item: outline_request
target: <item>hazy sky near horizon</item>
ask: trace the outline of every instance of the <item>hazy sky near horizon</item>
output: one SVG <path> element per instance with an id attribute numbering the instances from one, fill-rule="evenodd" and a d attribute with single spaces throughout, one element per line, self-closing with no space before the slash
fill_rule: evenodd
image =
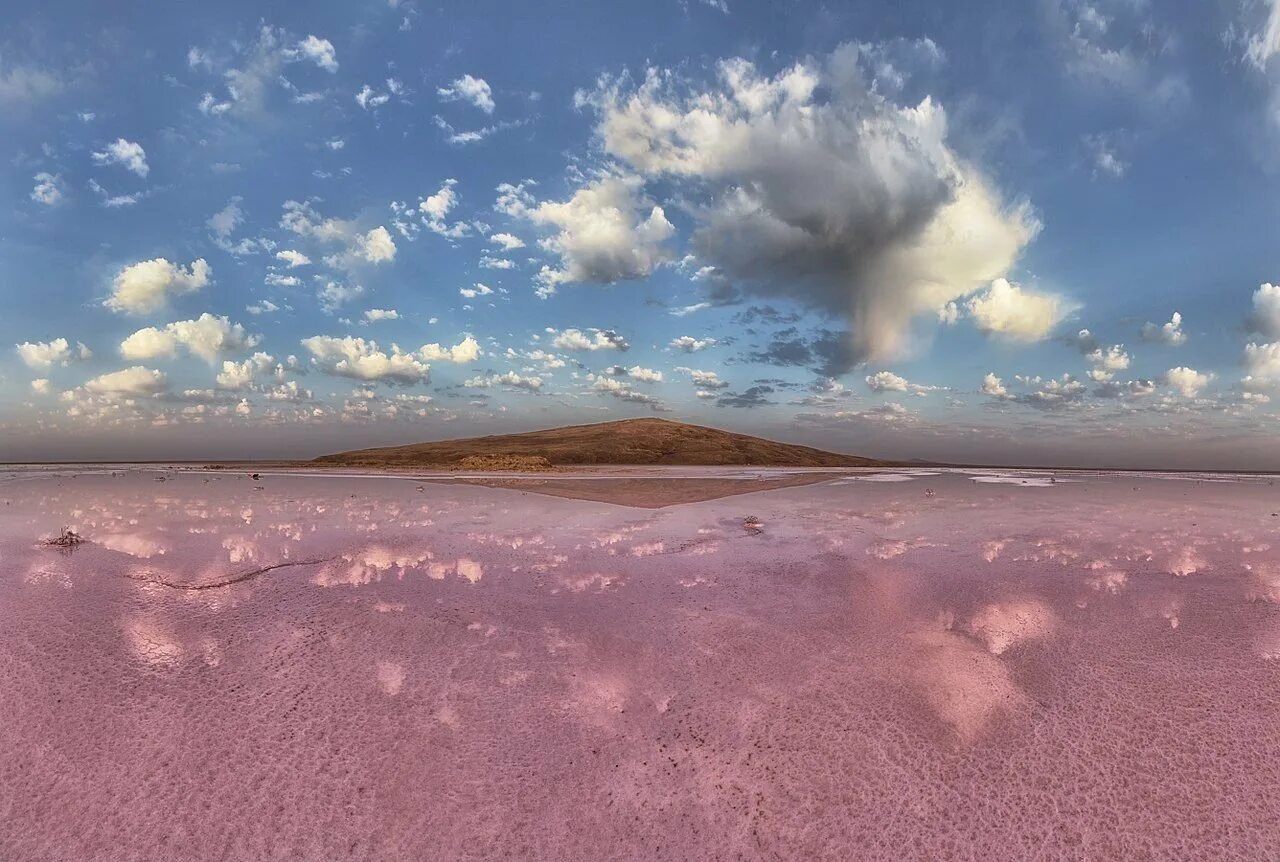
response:
<path id="1" fill-rule="evenodd" d="M 842 4 L 692 0 L 605 3 L 389 2 L 107 4 L 53 1 L 0 11 L 0 299 L 0 460 L 310 456 L 324 451 L 656 414 L 867 455 L 990 462 L 1280 469 L 1280 0 L 1036 0 L 1024 4 L 893 2 Z"/>

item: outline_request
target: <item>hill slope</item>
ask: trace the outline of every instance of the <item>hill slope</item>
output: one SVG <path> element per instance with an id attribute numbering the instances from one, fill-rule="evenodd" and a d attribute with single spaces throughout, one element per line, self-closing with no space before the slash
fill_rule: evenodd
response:
<path id="1" fill-rule="evenodd" d="M 841 467 L 878 466 L 878 461 L 657 418 L 641 418 L 507 435 L 490 436 L 352 451 L 319 457 L 316 462 L 330 465 L 404 467 L 448 467 L 457 465 L 465 458 L 477 456 L 503 456 L 540 457 L 555 465 L 744 465 L 800 467 Z"/>

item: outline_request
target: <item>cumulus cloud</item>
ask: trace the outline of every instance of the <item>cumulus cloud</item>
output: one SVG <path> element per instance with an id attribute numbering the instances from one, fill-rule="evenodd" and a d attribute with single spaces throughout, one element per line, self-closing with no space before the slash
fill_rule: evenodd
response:
<path id="1" fill-rule="evenodd" d="M 146 159 L 145 149 L 138 143 L 129 141 L 123 138 L 119 138 L 103 150 L 91 154 L 95 164 L 102 165 L 119 164 L 141 177 L 145 178 L 148 174 L 150 169 Z"/>
<path id="2" fill-rule="evenodd" d="M 333 74 L 338 68 L 335 48 L 329 40 L 311 34 L 300 40 L 293 40 L 284 30 L 262 24 L 255 40 L 235 45 L 235 65 L 222 70 L 223 63 L 210 52 L 194 47 L 188 51 L 188 64 L 194 71 L 210 73 L 220 70 L 226 95 L 220 97 L 205 91 L 198 105 L 202 113 L 216 117 L 233 111 L 245 116 L 260 116 L 267 110 L 272 87 L 277 87 L 291 95 L 295 103 L 315 102 L 324 96 L 320 93 L 302 93 L 284 74 L 287 64 L 309 62 Z"/>
<path id="3" fill-rule="evenodd" d="M 469 334 L 457 345 L 445 347 L 435 343 L 424 345 L 416 352 L 406 352 L 393 343 L 389 352 L 381 350 L 376 342 L 354 337 L 313 336 L 302 341 L 303 346 L 312 354 L 312 364 L 321 371 L 331 375 L 359 380 L 406 384 L 424 382 L 429 379 L 429 362 L 438 361 L 465 363 L 475 360 L 481 353 L 478 342 Z"/>
<path id="4" fill-rule="evenodd" d="M 984 377 L 981 387 L 982 394 L 998 399 L 1002 399 L 1007 398 L 1010 394 L 1002 379 L 993 373 L 987 373 Z"/>
<path id="5" fill-rule="evenodd" d="M 1174 311 L 1169 322 L 1162 324 L 1157 324 L 1147 321 L 1142 328 L 1142 337 L 1144 341 L 1164 344 L 1172 346 L 1180 346 L 1186 342 L 1187 337 L 1182 328 L 1183 318 L 1179 312 Z M 1280 320 L 1279 315 L 1276 320 Z"/>
<path id="6" fill-rule="evenodd" d="M 232 323 L 226 316 L 215 316 L 206 312 L 196 319 L 172 322 L 162 328 L 148 327 L 138 330 L 126 338 L 120 345 L 120 355 L 127 360 L 144 360 L 160 358 L 173 358 L 181 347 L 212 365 L 221 354 L 254 348 L 261 340 L 260 336 L 248 334 L 242 325 Z"/>
<path id="7" fill-rule="evenodd" d="M 560 268 L 544 266 L 538 275 L 539 295 L 545 297 L 554 293 L 560 284 L 580 282 L 605 284 L 648 277 L 660 264 L 673 260 L 673 252 L 663 244 L 676 233 L 662 208 L 643 198 L 638 177 L 605 176 L 583 186 L 564 202 L 546 201 L 533 206 L 521 202 L 509 211 L 538 225 L 556 229 L 557 233 L 540 241 L 540 246 L 560 258 Z"/>
<path id="8" fill-rule="evenodd" d="M 881 371 L 865 377 L 865 383 L 871 391 L 880 393 L 891 392 L 901 392 L 924 396 L 931 392 L 936 391 L 938 387 L 911 383 L 901 376 L 889 371 Z"/>
<path id="9" fill-rule="evenodd" d="M 1280 342 L 1264 343 L 1251 343 L 1246 346 L 1244 360 L 1246 375 L 1242 382 L 1246 391 L 1257 393 L 1261 390 L 1268 390 L 1280 386 Z"/>
<path id="10" fill-rule="evenodd" d="M 629 377 L 634 380 L 647 383 L 654 383 L 663 381 L 663 374 L 660 370 L 651 369 L 636 365 L 629 368 L 616 367 L 611 370 L 613 373 Z"/>
<path id="11" fill-rule="evenodd" d="M 718 342 L 713 338 L 707 338 L 701 339 L 686 335 L 675 338 L 668 345 L 671 349 L 686 353 L 692 353 L 701 351 L 715 345 Z"/>
<path id="12" fill-rule="evenodd" d="M 1195 398 L 1211 381 L 1214 375 L 1200 372 L 1188 367 L 1177 367 L 1166 372 L 1165 381 L 1169 386 L 1178 391 L 1181 396 L 1188 399 Z"/>
<path id="13" fill-rule="evenodd" d="M 338 65 L 335 48 L 329 40 L 309 35 L 292 50 L 291 55 L 301 59 L 310 60 L 323 70 L 333 73 L 337 71 Z"/>
<path id="14" fill-rule="evenodd" d="M 31 200 L 49 206 L 53 206 L 61 202 L 64 197 L 64 185 L 60 175 L 46 172 L 39 172 L 33 176 L 35 184 L 29 196 Z"/>
<path id="15" fill-rule="evenodd" d="M 475 361 L 483 352 L 474 336 L 467 335 L 456 345 L 444 347 L 436 343 L 427 344 L 420 348 L 419 355 L 427 361 L 444 361 L 461 364 Z"/>
<path id="16" fill-rule="evenodd" d="M 702 89 L 672 73 L 652 68 L 638 86 L 626 78 L 603 78 L 593 91 L 578 94 L 578 103 L 593 107 L 599 116 L 598 133 L 605 150 L 646 178 L 674 180 L 687 190 L 697 225 L 693 240 L 699 258 L 712 265 L 740 291 L 792 299 L 828 314 L 850 318 L 851 358 L 881 358 L 902 351 L 911 319 L 936 310 L 1007 274 L 1040 225 L 1028 205 L 1004 203 L 979 168 L 960 159 L 948 146 L 945 110 L 931 98 L 901 106 L 873 86 L 863 46 L 845 44 L 825 59 L 800 62 L 770 78 L 742 58 L 720 62 L 718 84 Z"/>
<path id="17" fill-rule="evenodd" d="M 488 239 L 490 243 L 500 246 L 503 251 L 510 251 L 526 247 L 524 241 L 517 237 L 509 233 L 498 232 L 490 235 Z"/>
<path id="18" fill-rule="evenodd" d="M 1280 338 L 1280 285 L 1264 283 L 1254 292 L 1252 299 L 1253 312 L 1249 322 L 1250 329 L 1268 338 Z"/>
<path id="19" fill-rule="evenodd" d="M 459 288 L 459 294 L 463 297 L 469 299 L 473 299 L 479 296 L 488 296 L 494 293 L 493 289 L 482 283 L 476 282 L 472 288 Z"/>
<path id="20" fill-rule="evenodd" d="M 470 388 L 489 388 L 501 386 L 533 392 L 540 391 L 544 383 L 543 378 L 536 376 L 523 376 L 513 371 L 500 374 L 479 375 L 465 380 L 463 385 Z"/>
<path id="21" fill-rule="evenodd" d="M 461 77 L 456 79 L 447 87 L 438 88 L 437 93 L 440 98 L 445 101 L 466 101 L 488 114 L 492 114 L 496 106 L 492 97 L 492 92 L 490 86 L 484 79 L 474 77 L 469 74 L 465 74 Z"/>
<path id="22" fill-rule="evenodd" d="M 191 293 L 199 290 L 209 284 L 211 269 L 204 259 L 196 259 L 186 269 L 161 257 L 125 266 L 114 278 L 111 294 L 103 304 L 113 311 L 134 314 L 141 314 L 155 311 L 164 307 L 171 296 Z"/>
<path id="23" fill-rule="evenodd" d="M 166 375 L 159 371 L 139 366 L 134 366 L 123 370 L 103 374 L 88 381 L 84 387 L 89 393 L 111 396 L 149 396 L 158 394 L 167 390 L 168 386 Z"/>
<path id="24" fill-rule="evenodd" d="M 1014 341 L 1031 342 L 1044 339 L 1072 309 L 1063 299 L 1054 295 L 1030 291 L 1003 278 L 998 278 L 992 282 L 987 290 L 969 299 L 966 305 L 968 315 L 980 331 Z"/>
<path id="25" fill-rule="evenodd" d="M 379 226 L 363 234 L 357 235 L 352 245 L 352 253 L 358 258 L 370 263 L 380 263 L 393 260 L 396 253 L 396 246 L 390 234 L 385 227 Z"/>
<path id="26" fill-rule="evenodd" d="M 610 350 L 625 351 L 631 347 L 624 337 L 615 331 L 592 328 L 585 331 L 574 328 L 570 328 L 562 331 L 548 330 L 553 335 L 552 346 L 561 349 L 577 351 L 589 351 Z"/>
<path id="27" fill-rule="evenodd" d="M 295 250 L 287 249 L 276 252 L 275 258 L 287 264 L 288 268 L 295 268 L 310 264 L 310 259 L 304 254 Z"/>
<path id="28" fill-rule="evenodd" d="M 417 355 L 405 352 L 393 344 L 389 353 L 380 350 L 376 342 L 352 337 L 313 336 L 302 341 L 302 345 L 312 354 L 312 364 L 326 374 L 358 380 L 406 384 L 423 382 L 429 379 L 429 366 Z"/>
<path id="29" fill-rule="evenodd" d="M 730 385 L 727 381 L 721 380 L 716 371 L 703 370 L 677 366 L 676 371 L 688 373 L 694 385 L 699 391 L 708 391 L 724 389 Z"/>
<path id="30" fill-rule="evenodd" d="M 355 96 L 355 100 L 360 107 L 365 110 L 371 110 L 387 103 L 395 96 L 402 96 L 405 91 L 402 82 L 395 78 L 388 78 L 385 83 L 387 88 L 383 90 L 377 89 L 365 83 Z"/>
<path id="31" fill-rule="evenodd" d="M 92 351 L 82 343 L 77 343 L 74 351 L 66 338 L 58 338 L 47 342 L 26 342 L 16 345 L 15 349 L 22 361 L 30 368 L 37 370 L 45 370 L 56 364 L 65 366 L 78 359 L 87 359 L 92 357 Z"/>
<path id="32" fill-rule="evenodd" d="M 588 375 L 588 379 L 592 384 L 593 391 L 627 402 L 644 404 L 656 409 L 661 406 L 661 401 L 654 396 L 637 391 L 628 383 L 614 377 L 599 375 Z"/>
<path id="33" fill-rule="evenodd" d="M 1047 380 L 1037 377 L 1014 376 L 1019 385 L 1032 391 L 1013 392 L 995 373 L 989 373 L 984 377 L 980 392 L 993 400 L 1015 403 L 1047 411 L 1057 411 L 1078 406 L 1088 391 L 1086 385 L 1069 374 Z"/>
<path id="34" fill-rule="evenodd" d="M 1104 350 L 1100 347 L 1085 355 L 1086 360 L 1091 366 L 1089 374 L 1090 378 L 1099 383 L 1111 380 L 1116 372 L 1127 369 L 1131 362 L 1131 358 L 1125 351 L 1123 345 L 1114 345 Z"/>
<path id="35" fill-rule="evenodd" d="M 447 217 L 461 200 L 457 191 L 458 180 L 448 177 L 436 192 L 420 199 L 416 205 L 395 201 L 390 206 L 396 217 L 394 225 L 401 235 L 411 240 L 424 228 L 433 233 L 451 240 L 471 234 L 471 226 L 461 221 L 448 224 Z"/>
<path id="36" fill-rule="evenodd" d="M 276 365 L 274 357 L 264 352 L 257 352 L 251 358 L 240 362 L 226 361 L 222 362 L 221 371 L 216 375 L 215 382 L 220 389 L 239 390 L 250 387 L 258 375 L 262 375 L 275 368 L 277 379 L 284 377 L 284 366 Z"/>
<path id="37" fill-rule="evenodd" d="M 387 309 L 373 308 L 365 311 L 363 315 L 366 322 L 377 322 L 389 320 L 397 320 L 401 317 L 398 311 L 394 309 Z"/>
<path id="38" fill-rule="evenodd" d="M 52 391 L 52 386 L 50 381 L 46 378 L 38 378 L 31 381 L 30 386 L 33 392 L 38 395 L 49 395 Z"/>
<path id="39" fill-rule="evenodd" d="M 312 237 L 325 243 L 343 243 L 346 247 L 344 252 L 324 258 L 325 263 L 333 267 L 348 268 L 359 263 L 380 264 L 394 260 L 397 248 L 389 231 L 382 225 L 362 233 L 352 221 L 322 217 L 309 202 L 287 200 L 284 204 L 280 226 L 300 236 Z"/>
<path id="40" fill-rule="evenodd" d="M 422 199 L 418 205 L 419 209 L 428 220 L 437 223 L 442 223 L 450 211 L 457 205 L 458 199 L 456 190 L 457 180 L 453 178 L 447 178 L 437 192 Z"/>

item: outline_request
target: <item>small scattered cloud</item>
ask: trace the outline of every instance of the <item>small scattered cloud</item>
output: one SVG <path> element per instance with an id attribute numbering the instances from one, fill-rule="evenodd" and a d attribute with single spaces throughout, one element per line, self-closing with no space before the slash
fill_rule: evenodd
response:
<path id="1" fill-rule="evenodd" d="M 455 79 L 449 86 L 438 88 L 437 95 L 444 101 L 466 101 L 488 114 L 492 114 L 496 107 L 492 95 L 491 87 L 484 79 L 474 77 L 469 74 L 465 74 L 459 78 Z"/>
<path id="2" fill-rule="evenodd" d="M 605 350 L 628 351 L 630 346 L 626 339 L 615 330 L 590 328 L 584 331 L 573 327 L 562 331 L 548 330 L 549 334 L 553 335 L 552 346 L 559 349 L 575 351 L 596 351 Z"/>
<path id="3" fill-rule="evenodd" d="M 702 351 L 717 344 L 717 340 L 713 338 L 696 338 L 692 336 L 685 335 L 673 339 L 668 345 L 670 349 L 685 353 L 693 353 Z"/>
<path id="4" fill-rule="evenodd" d="M 139 144 L 123 138 L 119 138 L 101 151 L 96 151 L 91 154 L 95 165 L 106 165 L 119 164 L 140 177 L 144 178 L 148 176 L 150 169 L 144 148 Z"/>
<path id="5" fill-rule="evenodd" d="M 31 200 L 49 206 L 54 206 L 62 202 L 65 196 L 65 186 L 60 175 L 47 172 L 39 172 L 33 176 L 35 184 L 29 196 Z"/>
<path id="6" fill-rule="evenodd" d="M 1148 321 L 1144 324 L 1141 331 L 1142 339 L 1147 342 L 1164 344 L 1171 346 L 1180 346 L 1186 342 L 1188 335 L 1182 330 L 1183 318 L 1179 312 L 1174 311 L 1169 321 L 1163 324 L 1156 324 Z"/>

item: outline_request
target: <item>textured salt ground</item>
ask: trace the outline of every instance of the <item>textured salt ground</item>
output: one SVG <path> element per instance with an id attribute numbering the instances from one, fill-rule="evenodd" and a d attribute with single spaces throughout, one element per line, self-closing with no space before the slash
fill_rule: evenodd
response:
<path id="1" fill-rule="evenodd" d="M 362 478 L 165 474 L 134 470 L 120 474 L 0 473 L 0 860 L 533 858 L 550 859 L 1257 859 L 1280 858 L 1280 517 L 1280 494 L 1265 478 L 1216 482 L 1091 474 L 1076 482 L 978 483 L 967 473 L 817 484 L 649 511 L 510 490 Z M 90 540 L 69 553 L 37 544 L 65 524 Z"/>

